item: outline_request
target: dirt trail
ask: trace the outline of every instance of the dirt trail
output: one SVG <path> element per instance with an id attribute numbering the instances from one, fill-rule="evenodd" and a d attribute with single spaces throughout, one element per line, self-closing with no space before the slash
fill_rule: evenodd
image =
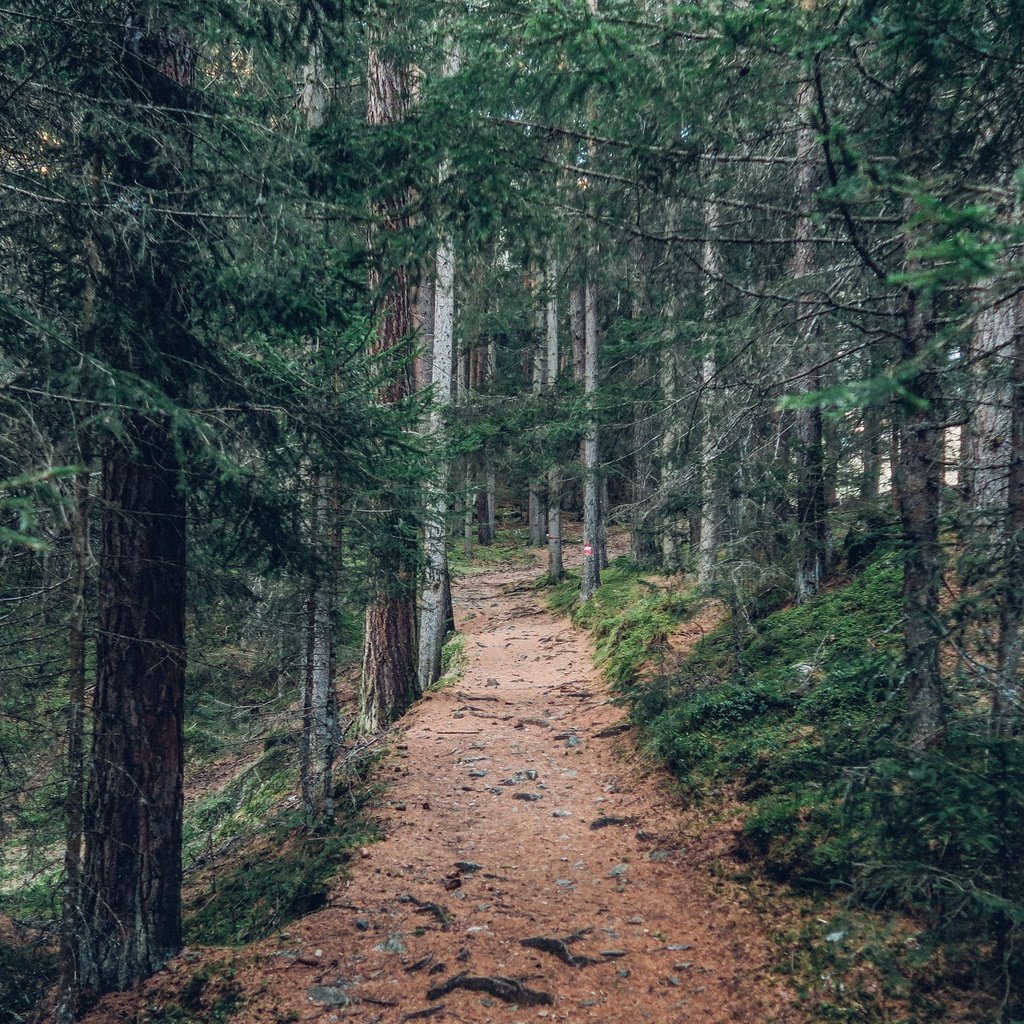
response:
<path id="1" fill-rule="evenodd" d="M 258 993 L 249 994 L 241 1017 L 265 1022 L 290 1009 L 306 1020 L 515 1022 L 528 1020 L 629 1022 L 788 1020 L 787 996 L 763 974 L 768 947 L 754 916 L 730 900 L 715 900 L 705 865 L 691 864 L 678 815 L 659 783 L 621 756 L 622 738 L 600 735 L 623 720 L 592 669 L 586 637 L 544 609 L 541 595 L 528 587 L 540 571 L 535 567 L 472 575 L 457 584 L 456 614 L 470 664 L 458 686 L 427 697 L 406 719 L 381 817 L 386 839 L 368 849 L 327 909 L 293 924 L 278 943 L 264 944 L 268 953 L 287 947 L 301 955 L 295 962 L 275 956 Z M 458 989 L 431 1000 L 426 993 L 463 971 L 473 976 L 514 978 L 533 991 L 550 994 L 551 1004 L 512 1005 L 485 991 Z M 584 931 L 579 938 L 554 953 L 520 945 L 528 937 L 563 938 Z M 564 964 L 555 953 L 565 952 L 584 966 Z"/>

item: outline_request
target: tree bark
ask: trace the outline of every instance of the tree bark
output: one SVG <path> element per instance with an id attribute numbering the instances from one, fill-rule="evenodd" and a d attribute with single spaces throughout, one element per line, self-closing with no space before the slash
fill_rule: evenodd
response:
<path id="1" fill-rule="evenodd" d="M 450 467 L 447 459 L 441 457 L 438 461 L 437 477 L 428 481 L 426 487 L 426 516 L 424 526 L 425 572 L 422 591 L 419 648 L 419 676 L 422 686 L 426 687 L 440 679 L 442 646 L 448 630 L 448 612 L 451 602 L 447 549 L 448 494 Z M 455 267 L 454 242 L 451 236 L 446 236 L 437 250 L 436 263 L 435 307 L 433 314 L 432 384 L 434 389 L 434 404 L 430 413 L 429 430 L 436 442 L 443 439 L 445 412 L 452 402 L 455 307 Z"/>
<path id="2" fill-rule="evenodd" d="M 1004 542 L 1004 565 L 1000 609 L 1000 631 L 995 683 L 992 696 L 993 731 L 1000 736 L 1018 735 L 1024 710 L 1024 692 L 1019 673 L 1024 637 L 1021 630 L 1024 625 L 1024 319 L 1021 315 L 1024 311 L 1018 306 L 1012 344 L 1012 364 L 1009 393 L 1010 409 L 1005 515 L 1003 524 Z"/>
<path id="3" fill-rule="evenodd" d="M 65 831 L 64 880 L 61 934 L 61 976 L 57 1018 L 59 1024 L 66 1024 L 77 1015 L 81 983 L 80 946 L 82 939 L 82 867 L 85 785 L 85 707 L 87 688 L 86 659 L 87 596 L 89 544 L 90 473 L 87 467 L 75 476 L 75 496 L 71 520 L 71 540 L 72 554 L 71 585 L 72 603 L 69 626 L 68 686 L 69 694 L 67 751 L 66 755 L 68 787 L 65 799 Z M 87 466 L 90 458 L 83 450 L 80 459 Z"/>
<path id="4" fill-rule="evenodd" d="M 547 524 L 546 537 L 548 549 L 548 581 L 553 584 L 560 582 L 564 575 L 561 527 L 561 470 L 557 465 L 549 469 L 547 476 Z M 558 273 L 555 261 L 550 259 L 546 276 L 547 296 L 545 323 L 546 345 L 546 366 L 545 385 L 548 390 L 556 389 L 559 370 L 558 308 L 556 290 Z"/>
<path id="5" fill-rule="evenodd" d="M 713 395 L 718 370 L 713 331 L 707 329 L 705 337 L 706 350 L 701 362 L 700 375 L 700 415 L 701 419 L 700 458 L 700 509 L 699 546 L 697 554 L 697 581 L 699 586 L 706 587 L 713 583 L 717 556 L 719 503 L 714 465 L 720 440 L 715 436 L 714 412 L 716 404 Z M 719 205 L 712 196 L 705 206 L 705 238 L 703 258 L 705 273 L 704 298 L 704 322 L 710 325 L 719 313 L 719 292 L 718 279 L 721 274 L 721 258 L 716 236 L 719 224 Z"/>
<path id="6" fill-rule="evenodd" d="M 335 749 L 337 703 L 333 678 L 334 656 L 334 632 L 333 623 L 335 558 L 337 545 L 333 541 L 334 530 L 331 488 L 322 475 L 315 475 L 312 481 L 313 498 L 312 529 L 317 560 L 307 604 L 307 653 L 303 692 L 303 733 L 300 762 L 300 776 L 306 822 L 313 827 L 323 827 L 333 820 L 333 768 Z"/>
<path id="7" fill-rule="evenodd" d="M 420 693 L 416 672 L 416 541 L 405 523 L 410 510 L 401 508 L 393 497 L 380 500 L 378 535 L 387 543 L 372 555 L 371 582 L 373 589 L 365 613 L 359 720 L 361 730 L 371 732 L 382 728 L 402 713 Z M 405 267 L 391 267 L 387 287 L 383 289 L 383 269 L 377 262 L 370 271 L 370 292 L 383 293 L 377 328 L 370 350 L 374 355 L 409 345 L 412 334 L 409 288 Z M 384 59 L 372 44 L 368 56 L 368 122 L 372 127 L 404 120 L 409 110 L 410 90 L 407 69 Z M 405 197 L 397 194 L 376 210 L 384 233 L 402 231 L 406 226 Z M 405 400 L 411 393 L 410 375 L 406 367 L 380 388 L 379 401 L 390 405 Z"/>
<path id="8" fill-rule="evenodd" d="M 323 471 L 314 471 L 310 480 L 310 525 L 317 565 L 312 575 L 307 603 L 307 652 L 303 689 L 303 730 L 300 748 L 300 776 L 306 822 L 313 827 L 327 826 L 333 819 L 333 768 L 336 725 L 336 698 L 333 682 L 334 636 L 333 608 L 336 545 L 332 543 L 334 534 L 331 486 Z M 308 62 L 303 69 L 303 84 L 298 103 L 310 131 L 320 128 L 325 122 L 328 98 L 319 46 L 315 41 L 309 48 Z"/>
<path id="9" fill-rule="evenodd" d="M 598 380 L 597 288 L 591 280 L 585 287 L 584 319 L 585 354 L 584 367 L 584 388 L 587 405 L 587 424 L 583 444 L 584 499 L 584 552 L 580 599 L 584 603 L 592 597 L 600 583 L 600 565 L 601 527 L 598 474 L 599 468 L 598 431 L 595 402 Z"/>
<path id="10" fill-rule="evenodd" d="M 919 403 L 905 404 L 902 411 L 896 484 L 898 506 L 902 525 L 904 552 L 903 615 L 904 673 L 909 734 L 913 749 L 924 750 L 938 742 L 945 728 L 945 709 L 939 662 L 939 592 L 942 566 L 939 542 L 939 500 L 944 454 L 944 431 L 941 425 L 941 392 L 937 366 L 930 360 L 922 363 L 911 386 Z M 931 332 L 921 296 L 910 288 L 905 293 L 901 355 L 905 363 L 918 362 L 925 353 Z"/>
<path id="11" fill-rule="evenodd" d="M 795 571 L 795 600 L 798 605 L 804 603 L 817 593 L 826 573 L 828 548 L 822 414 L 818 404 L 797 409 L 796 413 L 797 467 Z M 809 80 L 800 84 L 797 95 L 797 110 L 801 123 L 797 133 L 797 169 L 795 187 L 797 214 L 795 228 L 797 238 L 790 269 L 793 278 L 806 296 L 806 281 L 815 270 L 818 248 L 811 238 L 814 226 L 811 216 L 819 175 L 814 159 L 816 142 L 814 126 L 810 119 L 814 98 L 814 84 Z M 821 381 L 816 356 L 817 318 L 802 318 L 798 308 L 796 323 L 798 341 L 797 346 L 801 362 L 799 393 L 806 396 L 820 391 Z"/>
<path id="12" fill-rule="evenodd" d="M 181 948 L 181 840 L 183 793 L 183 705 L 185 658 L 185 505 L 174 448 L 166 422 L 133 416 L 126 425 L 134 444 L 116 442 L 104 453 L 102 469 L 102 530 L 96 684 L 93 707 L 94 733 L 87 795 L 78 961 L 81 987 L 95 994 L 127 988 L 157 971 Z"/>

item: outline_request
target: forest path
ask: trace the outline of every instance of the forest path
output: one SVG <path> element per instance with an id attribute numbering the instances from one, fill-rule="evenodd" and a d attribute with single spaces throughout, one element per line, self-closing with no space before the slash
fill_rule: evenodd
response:
<path id="1" fill-rule="evenodd" d="M 623 719 L 593 669 L 587 637 L 547 610 L 533 583 L 540 573 L 540 561 L 529 567 L 473 573 L 456 582 L 455 603 L 458 627 L 465 637 L 468 666 L 459 684 L 427 696 L 402 722 L 404 734 L 386 771 L 393 779 L 379 811 L 385 839 L 367 849 L 326 909 L 294 923 L 277 945 L 299 950 L 301 959 L 265 974 L 262 992 L 247 999 L 242 1016 L 266 1022 L 289 1010 L 304 1020 L 353 1020 L 386 1024 L 413 1019 L 483 1023 L 533 1020 L 627 1022 L 761 1022 L 790 1019 L 786 993 L 763 973 L 770 948 L 756 914 L 715 893 L 705 859 L 688 857 L 681 818 L 658 779 L 645 776 L 614 729 Z M 552 1002 L 513 1005 L 491 993 L 458 988 L 432 1000 L 426 994 L 463 971 L 474 977 L 512 977 Z M 520 945 L 528 937 L 564 938 L 584 929 L 586 934 L 556 950 L 591 962 L 571 967 L 554 953 Z"/>

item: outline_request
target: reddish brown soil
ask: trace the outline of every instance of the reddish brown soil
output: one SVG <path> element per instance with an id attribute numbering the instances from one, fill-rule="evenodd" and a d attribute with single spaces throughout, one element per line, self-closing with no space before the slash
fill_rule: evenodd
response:
<path id="1" fill-rule="evenodd" d="M 379 813 L 386 838 L 364 851 L 325 909 L 295 923 L 278 937 L 243 951 L 235 962 L 246 1003 L 233 1020 L 263 1024 L 277 1019 L 395 1023 L 432 1008 L 435 1014 L 418 1019 L 482 1024 L 533 1020 L 672 1023 L 796 1021 L 790 994 L 766 971 L 770 950 L 763 917 L 708 873 L 709 860 L 728 846 L 729 825 L 708 836 L 695 835 L 657 774 L 645 770 L 626 735 L 600 737 L 623 720 L 591 666 L 587 637 L 544 609 L 543 596 L 531 588 L 539 566 L 470 575 L 456 586 L 457 620 L 466 640 L 468 667 L 460 684 L 425 698 L 409 715 L 387 768 L 394 780 Z M 458 989 L 432 1000 L 427 991 L 464 971 L 473 976 L 506 977 L 552 997 L 550 1005 L 514 1005 L 483 992 Z M 583 931 L 570 953 L 594 961 L 578 968 L 520 942 L 532 937 L 562 938 Z M 155 984 L 166 992 L 208 954 L 186 952 Z M 451 916 L 447 926 L 415 902 L 437 904 Z"/>

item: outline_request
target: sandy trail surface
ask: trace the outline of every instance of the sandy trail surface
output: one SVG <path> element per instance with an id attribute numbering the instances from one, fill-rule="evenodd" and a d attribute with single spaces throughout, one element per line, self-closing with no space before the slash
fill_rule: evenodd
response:
<path id="1" fill-rule="evenodd" d="M 458 627 L 465 634 L 468 669 L 459 684 L 429 696 L 408 715 L 387 773 L 392 783 L 379 811 L 386 839 L 368 848 L 327 908 L 291 925 L 273 946 L 276 966 L 262 977 L 260 992 L 248 992 L 241 1018 L 395 1022 L 410 1020 L 493 1022 L 535 1021 L 678 1022 L 790 1020 L 789 997 L 765 972 L 769 946 L 755 914 L 715 892 L 705 858 L 691 854 L 682 820 L 658 774 L 644 773 L 620 727 L 623 719 L 592 667 L 587 637 L 544 608 L 542 594 L 533 589 L 540 563 L 530 567 L 472 574 L 458 582 L 455 596 Z M 461 974 L 470 988 L 443 989 Z M 282 946 L 299 956 L 282 967 Z"/>

